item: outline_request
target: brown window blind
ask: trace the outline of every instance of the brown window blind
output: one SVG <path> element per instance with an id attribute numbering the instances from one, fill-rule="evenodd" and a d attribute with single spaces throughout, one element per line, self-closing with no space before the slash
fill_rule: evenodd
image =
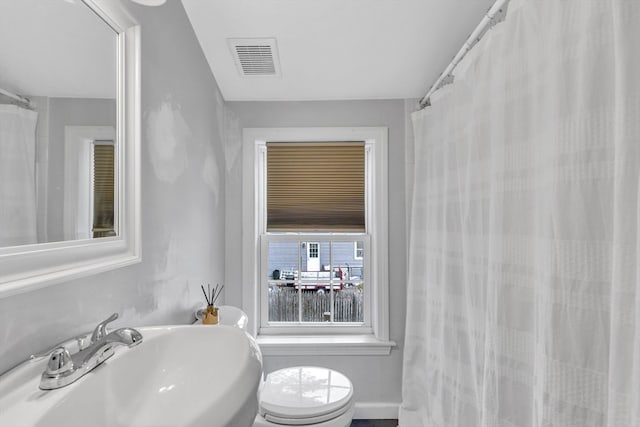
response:
<path id="1" fill-rule="evenodd" d="M 365 151 L 363 142 L 324 142 L 314 143 L 268 142 L 267 147 L 267 231 L 365 231 Z"/>
<path id="2" fill-rule="evenodd" d="M 93 191 L 94 196 L 93 235 L 94 238 L 111 236 L 115 235 L 114 224 L 114 144 L 94 144 L 94 163 L 93 167 L 94 179 Z"/>

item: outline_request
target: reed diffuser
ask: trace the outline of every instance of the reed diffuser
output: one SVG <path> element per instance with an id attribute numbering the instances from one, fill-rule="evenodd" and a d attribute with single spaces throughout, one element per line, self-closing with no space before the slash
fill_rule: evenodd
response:
<path id="1" fill-rule="evenodd" d="M 207 307 L 202 319 L 202 323 L 212 325 L 218 324 L 218 309 L 215 305 L 215 303 L 223 289 L 224 285 L 221 288 L 218 283 L 213 290 L 208 283 L 208 293 L 202 284 L 201 287 L 207 303 Z"/>

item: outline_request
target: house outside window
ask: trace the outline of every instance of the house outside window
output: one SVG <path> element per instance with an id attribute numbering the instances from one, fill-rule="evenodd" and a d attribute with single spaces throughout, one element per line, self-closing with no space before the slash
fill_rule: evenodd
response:
<path id="1" fill-rule="evenodd" d="M 264 354 L 291 353 L 285 337 L 305 335 L 320 354 L 344 354 L 344 346 L 355 340 L 359 345 L 353 348 L 360 354 L 388 354 L 393 343 L 388 341 L 387 160 L 386 128 L 287 128 L 283 129 L 244 129 L 243 168 L 254 171 L 253 176 L 245 175 L 243 206 L 253 206 L 249 215 L 245 215 L 245 229 L 254 230 L 254 234 L 248 233 L 243 243 L 243 270 L 255 273 L 256 282 L 244 281 L 244 309 L 256 320 L 249 327 L 258 339 Z M 321 336 L 342 335 L 343 347 L 320 345 Z M 268 156 L 272 145 L 278 149 L 290 150 L 289 157 Z M 360 166 L 355 166 L 346 159 L 359 151 Z M 297 338 L 295 345 L 306 355 Z M 278 337 L 276 341 L 269 341 L 269 336 Z"/>

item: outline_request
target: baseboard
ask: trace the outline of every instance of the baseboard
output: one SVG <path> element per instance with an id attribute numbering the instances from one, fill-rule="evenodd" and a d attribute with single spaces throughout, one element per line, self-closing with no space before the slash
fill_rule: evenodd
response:
<path id="1" fill-rule="evenodd" d="M 355 402 L 355 410 L 354 419 L 398 419 L 399 403 L 382 402 Z"/>

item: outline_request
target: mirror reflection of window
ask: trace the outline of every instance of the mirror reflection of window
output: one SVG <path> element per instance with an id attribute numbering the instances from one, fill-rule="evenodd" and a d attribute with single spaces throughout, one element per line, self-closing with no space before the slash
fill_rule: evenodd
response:
<path id="1" fill-rule="evenodd" d="M 93 148 L 93 171 L 92 175 L 93 181 L 93 219 L 92 234 L 93 238 L 115 236 L 114 217 L 114 156 L 115 152 L 114 141 L 94 141 Z"/>

